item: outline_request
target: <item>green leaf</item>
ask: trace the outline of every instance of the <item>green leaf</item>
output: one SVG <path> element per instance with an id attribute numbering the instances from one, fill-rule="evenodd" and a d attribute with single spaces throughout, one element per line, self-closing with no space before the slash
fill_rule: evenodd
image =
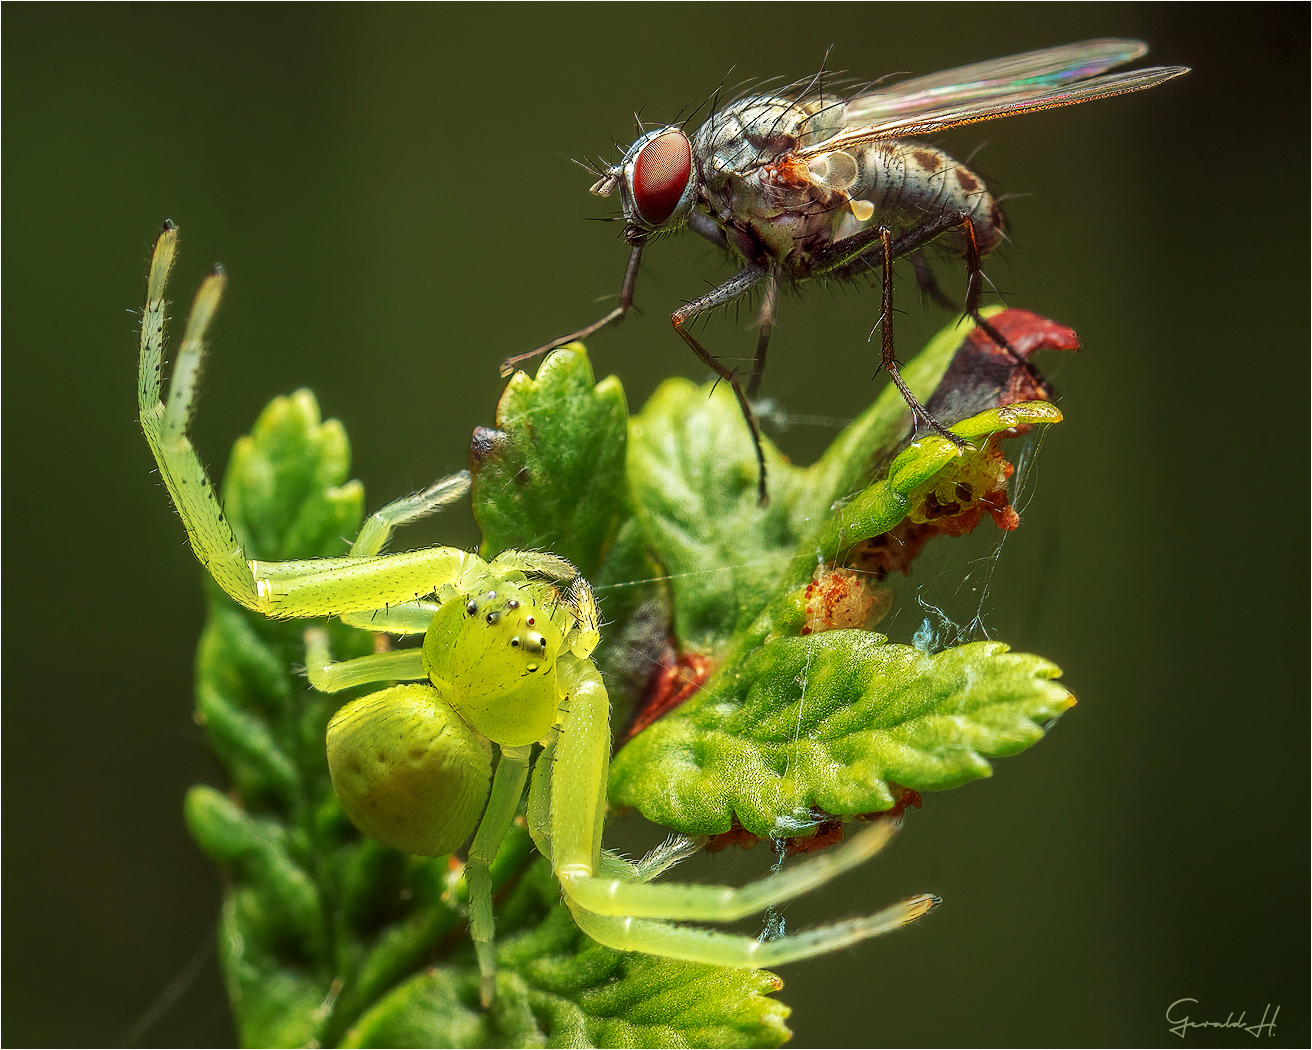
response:
<path id="1" fill-rule="evenodd" d="M 478 429 L 471 455 L 474 512 L 483 532 L 482 554 L 488 559 L 508 549 L 547 549 L 568 559 L 588 578 L 594 578 L 606 548 L 626 513 L 624 475 L 628 407 L 620 381 L 612 375 L 597 385 L 583 346 L 577 344 L 549 355 L 534 378 L 517 371 L 509 381 L 497 407 L 496 430 Z"/>
<path id="2" fill-rule="evenodd" d="M 932 655 L 863 630 L 837 630 L 805 637 L 775 639 L 757 650 L 732 680 L 717 678 L 714 685 L 641 733 L 615 759 L 611 783 L 613 804 L 639 806 L 648 818 L 695 835 L 727 832 L 735 817 L 746 830 L 761 837 L 792 837 L 815 830 L 817 810 L 840 817 L 886 810 L 898 801 L 892 784 L 919 790 L 945 790 L 992 773 L 987 758 L 1013 754 L 1040 740 L 1044 725 L 1071 706 L 1075 698 L 1054 681 L 1059 669 L 1038 657 L 1011 653 L 999 642 L 975 642 Z"/>
<path id="3" fill-rule="evenodd" d="M 1062 414 L 1048 402 L 1026 402 L 988 409 L 952 427 L 974 447 L 964 451 L 934 434 L 888 457 L 908 430 L 905 407 L 895 390 L 885 392 L 810 469 L 783 464 L 769 448 L 772 504 L 756 507 L 748 482 L 728 485 L 735 472 L 750 478 L 750 445 L 733 401 L 720 391 L 671 381 L 633 422 L 630 467 L 641 522 L 661 568 L 671 577 L 677 646 L 716 655 L 720 668 L 694 697 L 628 742 L 611 765 L 609 803 L 636 809 L 652 820 L 691 835 L 728 832 L 734 819 L 753 834 L 783 838 L 812 834 L 819 818 L 882 811 L 895 806 L 898 788 L 939 790 L 989 773 L 988 758 L 1012 753 L 1043 735 L 1038 725 L 1058 716 L 1074 699 L 1049 680 L 1060 672 L 1035 657 L 1007 657 L 966 645 L 958 654 L 899 661 L 894 654 L 907 650 L 869 632 L 833 631 L 851 643 L 791 637 L 807 633 L 807 600 L 819 565 L 841 566 L 859 545 L 909 526 L 948 529 L 949 510 L 978 518 L 1010 473 L 997 442 L 1014 429 L 1058 422 Z M 970 332 L 948 327 L 905 371 L 925 400 Z M 879 720 L 910 691 L 953 717 L 935 721 L 923 710 L 905 725 L 890 727 Z M 966 661 L 976 695 L 959 697 L 939 679 L 951 658 Z M 1017 660 L 1028 661 L 1026 702 L 1018 708 L 1004 699 Z M 964 722 L 954 704 L 976 705 L 982 697 L 1002 706 Z M 750 693 L 755 683 L 769 684 L 777 669 L 786 688 Z M 866 488 L 849 495 L 848 486 L 864 477 Z M 778 707 L 785 712 L 777 724 L 767 716 Z M 854 692 L 854 682 L 864 682 L 869 693 Z M 729 622 L 736 632 L 714 631 Z M 807 656 L 797 665 L 797 644 Z"/>
<path id="4" fill-rule="evenodd" d="M 310 391 L 302 389 L 287 397 L 276 398 L 265 408 L 250 434 L 236 441 L 224 482 L 224 509 L 249 557 L 270 560 L 335 556 L 346 553 L 348 538 L 358 532 L 363 506 L 363 486 L 357 481 L 347 481 L 351 454 L 344 429 L 336 419 L 321 423 L 317 402 Z"/>
<path id="5" fill-rule="evenodd" d="M 716 651 L 756 614 L 777 586 L 778 578 L 792 557 L 797 539 L 789 521 L 790 492 L 796 473 L 769 443 L 765 443 L 772 499 L 768 508 L 756 506 L 757 467 L 749 436 L 735 400 L 727 385 L 699 387 L 684 379 L 666 380 L 630 426 L 628 473 L 638 517 L 653 557 L 671 582 L 674 632 L 683 645 L 708 653 Z"/>

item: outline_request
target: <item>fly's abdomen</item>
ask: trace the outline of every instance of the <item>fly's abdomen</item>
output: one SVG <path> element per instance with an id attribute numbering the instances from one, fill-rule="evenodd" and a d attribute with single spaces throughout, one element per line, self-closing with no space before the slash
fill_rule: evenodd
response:
<path id="1" fill-rule="evenodd" d="M 963 214 L 971 218 L 980 255 L 988 254 L 1003 238 L 1003 222 L 999 206 L 979 176 L 938 148 L 918 143 L 892 141 L 872 144 L 859 152 L 860 179 L 850 192 L 853 198 L 868 201 L 875 209 L 870 219 L 860 225 L 885 224 L 899 233 L 947 214 Z M 951 230 L 936 242 L 954 254 L 963 254 L 967 246 L 965 230 Z M 836 236 L 847 236 L 847 231 L 839 230 Z"/>

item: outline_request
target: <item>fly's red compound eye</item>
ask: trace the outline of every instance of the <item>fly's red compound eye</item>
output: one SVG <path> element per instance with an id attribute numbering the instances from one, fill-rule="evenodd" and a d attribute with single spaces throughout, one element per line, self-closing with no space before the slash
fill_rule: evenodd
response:
<path id="1" fill-rule="evenodd" d="M 634 164 L 632 183 L 634 202 L 641 217 L 648 225 L 657 226 L 667 220 L 675 210 L 691 176 L 691 150 L 689 140 L 680 130 L 669 130 L 654 137 L 641 148 Z"/>

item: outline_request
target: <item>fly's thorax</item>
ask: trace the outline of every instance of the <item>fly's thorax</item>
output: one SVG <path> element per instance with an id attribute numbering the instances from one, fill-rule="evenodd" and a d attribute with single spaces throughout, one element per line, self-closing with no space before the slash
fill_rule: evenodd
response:
<path id="1" fill-rule="evenodd" d="M 693 140 L 694 154 L 701 167 L 702 201 L 725 233 L 727 244 L 746 260 L 758 264 L 786 259 L 817 223 L 802 210 L 812 196 L 807 189 L 780 178 L 779 165 L 786 164 L 802 137 L 809 135 L 810 110 L 804 105 L 775 95 L 741 100 L 718 112 L 699 129 Z"/>
<path id="2" fill-rule="evenodd" d="M 740 100 L 717 112 L 702 125 L 693 137 L 694 153 L 700 158 L 706 158 L 709 172 L 726 170 L 745 173 L 756 165 L 770 162 L 791 151 L 808 148 L 842 131 L 842 106 L 831 99 L 794 100 L 779 96 L 758 96 Z"/>
<path id="3" fill-rule="evenodd" d="M 718 220 L 725 224 L 734 224 L 738 219 L 775 216 L 790 205 L 771 188 L 771 166 L 795 149 L 807 115 L 806 111 L 790 100 L 773 95 L 740 100 L 726 107 L 705 122 L 693 137 L 692 144 L 707 205 Z"/>
<path id="4" fill-rule="evenodd" d="M 502 581 L 492 589 L 445 602 L 434 615 L 424 639 L 423 658 L 426 673 L 456 711 L 474 728 L 502 746 L 522 746 L 543 738 L 556 720 L 557 699 L 556 662 L 562 648 L 562 630 L 551 613 L 541 605 L 535 588 Z"/>
<path id="5" fill-rule="evenodd" d="M 938 148 L 917 142 L 891 141 L 868 144 L 853 151 L 861 173 L 850 191 L 854 199 L 868 202 L 874 208 L 868 220 L 862 221 L 850 210 L 836 225 L 834 239 L 844 238 L 870 225 L 886 224 L 897 233 L 948 213 L 962 213 L 971 217 L 980 253 L 985 256 L 1002 240 L 1003 220 L 996 200 L 985 184 L 983 178 Z M 955 253 L 965 249 L 965 234 L 953 231 L 939 242 Z"/>

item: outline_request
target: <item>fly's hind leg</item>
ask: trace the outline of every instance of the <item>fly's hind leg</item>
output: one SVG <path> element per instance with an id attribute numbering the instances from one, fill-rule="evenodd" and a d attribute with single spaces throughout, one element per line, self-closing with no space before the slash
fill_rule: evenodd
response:
<path id="1" fill-rule="evenodd" d="M 752 410 L 746 394 L 735 373 L 704 348 L 684 326 L 695 317 L 705 312 L 728 303 L 747 293 L 770 273 L 760 266 L 748 266 L 708 293 L 686 304 L 671 315 L 671 321 L 675 330 L 705 364 L 730 385 L 750 432 L 758 465 L 758 503 L 763 506 L 768 503 L 765 461 L 758 423 Z M 758 343 L 758 360 L 763 365 L 763 349 Z"/>
<path id="2" fill-rule="evenodd" d="M 884 226 L 877 230 L 880 246 L 883 268 L 881 314 L 880 323 L 882 346 L 881 368 L 887 372 L 912 412 L 914 421 L 923 423 L 950 441 L 959 448 L 967 449 L 974 448 L 967 441 L 952 432 L 927 411 L 915 397 L 901 376 L 895 355 L 893 329 L 893 278 L 894 244 L 891 231 Z"/>
<path id="3" fill-rule="evenodd" d="M 870 227 L 833 243 L 812 255 L 811 262 L 814 273 L 851 268 L 862 263 L 874 265 L 877 259 L 883 270 L 881 316 L 879 324 L 882 334 L 882 354 L 880 368 L 886 370 L 912 412 L 916 425 L 923 423 L 961 448 L 969 449 L 974 447 L 953 433 L 929 413 L 914 395 L 901 377 L 894 349 L 893 326 L 893 261 L 899 258 L 919 253 L 919 249 L 959 224 L 959 216 L 941 215 L 895 237 L 887 227 Z"/>
<path id="4" fill-rule="evenodd" d="M 909 257 L 913 267 L 917 285 L 924 296 L 946 310 L 956 313 L 958 308 L 956 302 L 943 291 L 936 277 L 925 258 L 923 251 L 918 250 L 910 253 Z"/>
<path id="5" fill-rule="evenodd" d="M 1041 384 L 1045 385 L 1034 366 L 1015 350 L 997 328 L 980 314 L 979 304 L 982 293 L 982 268 L 974 223 L 969 214 L 962 212 L 956 218 L 966 238 L 965 262 L 967 270 L 967 290 L 964 308 L 965 314 L 1001 348 Z"/>
<path id="6" fill-rule="evenodd" d="M 758 330 L 758 340 L 750 377 L 746 390 L 748 398 L 754 400 L 758 396 L 763 374 L 768 346 L 775 323 L 778 289 L 778 274 L 775 268 L 771 266 L 766 283 L 765 292 L 757 322 Z"/>

